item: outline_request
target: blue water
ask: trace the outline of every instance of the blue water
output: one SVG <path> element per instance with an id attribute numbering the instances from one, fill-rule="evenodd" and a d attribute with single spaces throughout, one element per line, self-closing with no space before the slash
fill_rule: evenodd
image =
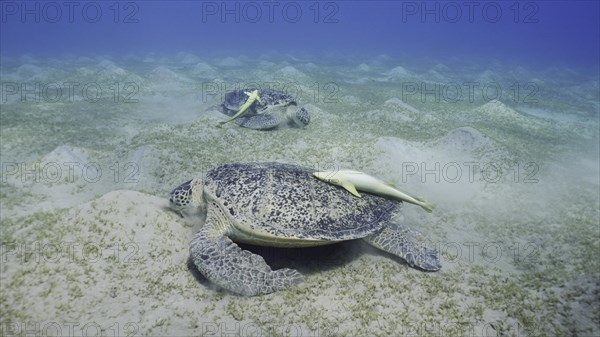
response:
<path id="1" fill-rule="evenodd" d="M 441 60 L 455 58 L 489 58 L 527 65 L 568 65 L 578 67 L 598 67 L 600 6 L 598 1 L 501 1 L 475 2 L 353 1 L 299 1 L 295 2 L 233 1 L 154 1 L 121 2 L 105 1 L 79 3 L 30 1 L 26 2 L 2 1 L 2 37 L 0 45 L 3 54 L 41 53 L 46 54 L 81 54 L 148 52 L 166 53 L 184 51 L 204 54 L 225 52 L 251 54 L 267 51 L 318 53 L 336 53 L 343 57 L 348 54 L 373 55 L 384 54 Z"/>

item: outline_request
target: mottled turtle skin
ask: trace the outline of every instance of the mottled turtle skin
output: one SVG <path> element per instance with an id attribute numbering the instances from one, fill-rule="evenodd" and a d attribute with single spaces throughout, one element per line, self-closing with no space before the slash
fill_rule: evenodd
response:
<path id="1" fill-rule="evenodd" d="M 262 257 L 239 248 L 233 241 L 265 246 L 284 247 L 309 247 L 356 239 L 363 239 L 373 246 L 403 258 L 408 264 L 429 271 L 435 271 L 441 268 L 437 252 L 420 244 L 417 233 L 402 225 L 391 223 L 392 216 L 399 208 L 400 202 L 365 193 L 359 198 L 340 187 L 312 177 L 314 170 L 296 165 L 277 163 L 231 163 L 210 169 L 202 179 L 194 179 L 183 184 L 172 191 L 170 197 L 171 207 L 179 211 L 189 210 L 197 207 L 206 212 L 206 224 L 195 236 L 190 245 L 191 259 L 201 273 L 214 283 L 235 293 L 246 295 L 264 294 L 288 288 L 302 280 L 301 274 L 291 269 L 271 270 Z"/>
<path id="2" fill-rule="evenodd" d="M 257 130 L 269 130 L 284 126 L 295 128 L 302 128 L 306 126 L 310 123 L 310 113 L 303 107 L 298 108 L 284 114 L 274 112 L 275 108 L 284 109 L 290 106 L 297 106 L 296 102 L 292 96 L 283 91 L 271 89 L 259 90 L 260 102 L 257 100 L 250 106 L 245 114 L 237 119 L 236 122 L 239 126 Z M 247 101 L 248 97 L 245 93 L 255 90 L 254 88 L 247 88 L 229 92 L 225 94 L 224 101 L 220 108 L 221 112 L 229 116 L 233 116 L 239 111 L 241 106 Z"/>

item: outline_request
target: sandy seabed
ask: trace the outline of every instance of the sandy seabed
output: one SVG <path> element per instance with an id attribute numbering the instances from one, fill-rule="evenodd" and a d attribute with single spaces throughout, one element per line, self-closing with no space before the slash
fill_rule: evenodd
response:
<path id="1" fill-rule="evenodd" d="M 244 56 L 217 58 L 181 53 L 174 56 L 142 55 L 41 59 L 30 56 L 8 59 L 2 64 L 1 155 L 2 159 L 0 313 L 2 334 L 22 336 L 34 330 L 40 335 L 89 335 L 208 336 L 229 334 L 247 336 L 387 336 L 391 335 L 512 336 L 600 335 L 599 120 L 598 76 L 566 68 L 533 69 L 496 64 L 485 66 L 465 62 L 414 64 L 384 56 L 340 62 L 336 59 L 266 55 L 257 59 Z M 293 267 L 305 275 L 305 282 L 285 291 L 257 297 L 241 297 L 213 286 L 188 264 L 188 243 L 202 222 L 199 218 L 183 218 L 168 209 L 168 191 L 218 164 L 237 161 L 282 161 L 313 167 L 337 167 L 361 170 L 428 199 L 437 206 L 431 215 L 412 205 L 405 205 L 396 219 L 422 232 L 441 253 L 442 271 L 427 274 L 356 241 L 311 249 L 275 249 L 243 246 L 263 256 L 273 268 Z M 312 121 L 305 129 L 287 128 L 262 132 L 237 127 L 233 123 L 222 129 L 215 126 L 226 117 L 213 108 L 228 90 L 255 85 L 286 90 L 311 111 Z"/>

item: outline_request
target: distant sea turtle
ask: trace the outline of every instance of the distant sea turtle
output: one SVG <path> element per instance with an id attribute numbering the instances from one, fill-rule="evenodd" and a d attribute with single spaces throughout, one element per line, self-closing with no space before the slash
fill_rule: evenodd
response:
<path id="1" fill-rule="evenodd" d="M 221 112 L 232 117 L 236 116 L 241 109 L 245 112 L 235 120 L 239 126 L 257 130 L 267 130 L 272 129 L 286 125 L 290 127 L 304 127 L 310 123 L 310 114 L 304 107 L 296 108 L 297 104 L 292 96 L 283 91 L 271 89 L 258 90 L 251 88 L 247 88 L 225 93 L 224 102 L 219 107 Z M 252 101 L 249 107 L 246 106 L 249 99 Z M 252 95 L 257 90 L 258 97 Z"/>
<path id="2" fill-rule="evenodd" d="M 232 118 L 226 121 L 221 122 L 220 125 L 223 125 L 240 117 L 244 115 L 251 106 L 258 100 L 258 104 L 263 104 L 263 102 L 261 98 L 260 99 L 259 91 L 255 89 L 251 91 L 244 91 L 244 94 L 248 96 L 248 97 L 244 104 L 240 106 L 238 110 Z"/>
<path id="3" fill-rule="evenodd" d="M 220 286 L 238 294 L 249 295 L 265 294 L 285 289 L 302 280 L 302 275 L 294 269 L 271 270 L 263 258 L 238 247 L 233 241 L 257 245 L 279 247 L 306 247 L 330 244 L 353 239 L 362 239 L 373 246 L 402 258 L 410 265 L 429 271 L 435 271 L 441 268 L 437 252 L 422 245 L 418 239 L 419 235 L 405 226 L 391 223 L 391 217 L 401 202 L 366 193 L 359 199 L 339 186 L 327 183 L 312 176 L 313 170 L 300 166 L 278 163 L 233 163 L 219 166 L 208 171 L 203 179 L 194 179 L 179 186 L 170 193 L 170 202 L 173 209 L 180 211 L 196 208 L 206 212 L 206 223 L 190 242 L 190 256 L 197 268 L 206 278 Z"/>

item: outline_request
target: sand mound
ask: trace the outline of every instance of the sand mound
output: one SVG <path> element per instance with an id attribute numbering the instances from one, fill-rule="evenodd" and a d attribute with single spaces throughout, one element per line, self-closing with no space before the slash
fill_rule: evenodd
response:
<path id="1" fill-rule="evenodd" d="M 112 81 L 129 82 L 135 82 L 138 86 L 142 86 L 143 80 L 141 77 L 118 66 L 114 62 L 104 59 L 96 65 L 88 67 L 81 67 L 77 70 L 79 76 L 87 77 L 91 76 L 90 80 L 104 82 Z"/>
<path id="2" fill-rule="evenodd" d="M 404 78 L 413 76 L 413 74 L 405 68 L 401 66 L 397 66 L 386 73 L 386 75 L 387 75 L 394 79 L 400 78 Z"/>
<path id="3" fill-rule="evenodd" d="M 440 73 L 447 73 L 452 72 L 452 69 L 444 64 L 439 63 L 432 67 L 432 71 L 433 70 Z"/>
<path id="4" fill-rule="evenodd" d="M 151 77 L 154 81 L 159 82 L 163 82 L 163 83 L 167 82 L 184 83 L 191 83 L 192 81 L 186 77 L 177 73 L 170 69 L 164 66 L 160 66 L 156 68 L 151 72 Z"/>
<path id="5" fill-rule="evenodd" d="M 363 72 L 367 72 L 371 71 L 371 67 L 368 65 L 364 63 L 362 63 L 356 68 L 360 71 Z"/>
<path id="6" fill-rule="evenodd" d="M 480 152 L 490 153 L 498 149 L 498 145 L 492 140 L 477 130 L 471 127 L 461 127 L 450 131 L 444 136 L 438 140 L 434 141 L 435 149 L 441 152 L 446 153 L 453 151 L 468 154 L 474 154 Z"/>
<path id="7" fill-rule="evenodd" d="M 36 58 L 31 55 L 28 55 L 26 54 L 19 57 L 19 62 L 23 64 L 32 63 L 37 63 L 39 62 Z"/>
<path id="8" fill-rule="evenodd" d="M 107 60 L 102 60 L 97 66 L 102 69 L 108 74 L 116 76 L 125 76 L 127 73 L 124 69 L 117 66 L 112 62 Z"/>
<path id="9" fill-rule="evenodd" d="M 395 110 L 406 111 L 410 112 L 414 114 L 419 114 L 422 112 L 398 98 L 391 98 L 384 102 L 384 106 L 387 108 L 390 108 Z"/>
<path id="10" fill-rule="evenodd" d="M 487 189 L 496 187 L 509 172 L 502 168 L 507 161 L 504 151 L 500 146 L 477 130 L 469 127 L 453 129 L 445 135 L 435 140 L 425 143 L 407 141 L 391 137 L 380 138 L 374 146 L 382 152 L 379 160 L 372 166 L 378 168 L 380 176 L 387 180 L 397 182 L 399 186 L 405 186 L 407 190 L 419 195 L 427 196 L 430 201 L 444 209 L 455 209 L 467 202 L 474 202 L 483 195 L 487 193 Z"/>
<path id="11" fill-rule="evenodd" d="M 448 82 L 448 78 L 437 71 L 433 69 L 430 69 L 425 75 L 424 73 L 424 77 L 428 79 L 428 80 L 440 82 Z"/>
<path id="12" fill-rule="evenodd" d="M 217 76 L 217 72 L 215 68 L 212 67 L 206 63 L 202 62 L 198 62 L 194 67 L 192 71 L 192 74 L 202 77 L 212 77 Z"/>
<path id="13" fill-rule="evenodd" d="M 12 313 L 20 313 L 19 317 L 43 324 L 47 322 L 92 322 L 107 330 L 116 323 L 121 329 L 128 323 L 144 331 L 139 333 L 159 335 L 161 330 L 158 320 L 165 319 L 174 325 L 168 332 L 175 333 L 174 326 L 186 327 L 182 314 L 187 312 L 201 318 L 203 306 L 197 297 L 200 287 L 187 269 L 188 243 L 192 235 L 192 229 L 183 223 L 177 215 L 165 209 L 167 200 L 137 192 L 120 190 L 108 193 L 93 201 L 74 208 L 63 216 L 59 222 L 50 224 L 53 228 L 48 237 L 35 242 L 23 237 L 22 243 L 34 251 L 37 243 L 42 252 L 39 256 L 26 259 L 16 251 L 3 266 L 3 279 L 2 296 L 10 301 Z M 16 287 L 21 283 L 27 283 L 29 287 Z M 161 306 L 162 310 L 151 310 Z M 35 278 L 27 277 L 35 273 Z M 150 309 L 152 314 L 144 314 Z"/>
<path id="14" fill-rule="evenodd" d="M 275 77 L 278 77 L 286 79 L 286 81 L 300 81 L 305 80 L 309 77 L 308 76 L 294 67 L 292 66 L 286 66 L 282 68 L 275 72 Z"/>
<path id="15" fill-rule="evenodd" d="M 13 207 L 5 210 L 3 216 L 21 216 L 41 211 L 49 211 L 73 206 L 89 200 L 111 190 L 122 188 L 151 191 L 160 190 L 161 186 L 155 175 L 159 165 L 158 156 L 152 146 L 141 146 L 130 153 L 126 153 L 120 158 L 68 145 L 62 145 L 36 160 L 24 163 L 8 163 L 3 174 L 3 179 L 9 189 L 19 191 L 14 200 L 19 200 L 24 197 L 36 199 L 27 203 L 35 203 L 30 207 Z"/>
<path id="16" fill-rule="evenodd" d="M 236 59 L 232 57 L 227 57 L 223 59 L 222 59 L 217 62 L 216 63 L 217 66 L 226 67 L 239 67 L 243 65 L 243 63 L 237 59 Z"/>
<path id="17" fill-rule="evenodd" d="M 149 78 L 149 82 L 148 88 L 159 95 L 168 95 L 171 91 L 182 90 L 191 90 L 195 82 L 186 76 L 172 70 L 165 66 L 160 66 L 153 69 L 148 77 Z"/>
<path id="18" fill-rule="evenodd" d="M 184 64 L 192 64 L 200 62 L 200 58 L 197 56 L 190 53 L 185 52 L 181 52 L 176 55 L 176 60 Z"/>
<path id="19" fill-rule="evenodd" d="M 502 79 L 501 78 L 500 76 L 499 76 L 494 72 L 490 70 L 484 70 L 476 76 L 476 79 L 481 82 L 496 82 Z"/>
<path id="20" fill-rule="evenodd" d="M 76 176 L 76 168 L 81 169 L 85 167 L 85 173 L 89 178 L 96 177 L 98 174 L 96 165 L 89 165 L 87 157 L 89 156 L 84 149 L 73 147 L 69 145 L 61 145 L 49 153 L 34 161 L 27 163 L 15 163 L 5 170 L 6 175 L 2 178 L 10 185 L 21 188 L 34 186 L 38 184 L 46 185 L 51 184 L 64 184 L 79 179 Z M 12 166 L 15 166 L 15 171 Z"/>
<path id="21" fill-rule="evenodd" d="M 491 100 L 483 105 L 475 108 L 472 111 L 472 116 L 474 120 L 482 121 L 486 123 L 492 123 L 497 126 L 504 125 L 512 125 L 519 128 L 534 130 L 538 130 L 543 125 L 549 126 L 549 122 L 539 119 L 532 119 L 520 113 L 498 100 Z"/>
<path id="22" fill-rule="evenodd" d="M 42 80 L 47 78 L 48 74 L 47 70 L 45 70 L 37 66 L 30 64 L 23 64 L 17 69 L 15 79 L 23 80 L 28 81 Z"/>

